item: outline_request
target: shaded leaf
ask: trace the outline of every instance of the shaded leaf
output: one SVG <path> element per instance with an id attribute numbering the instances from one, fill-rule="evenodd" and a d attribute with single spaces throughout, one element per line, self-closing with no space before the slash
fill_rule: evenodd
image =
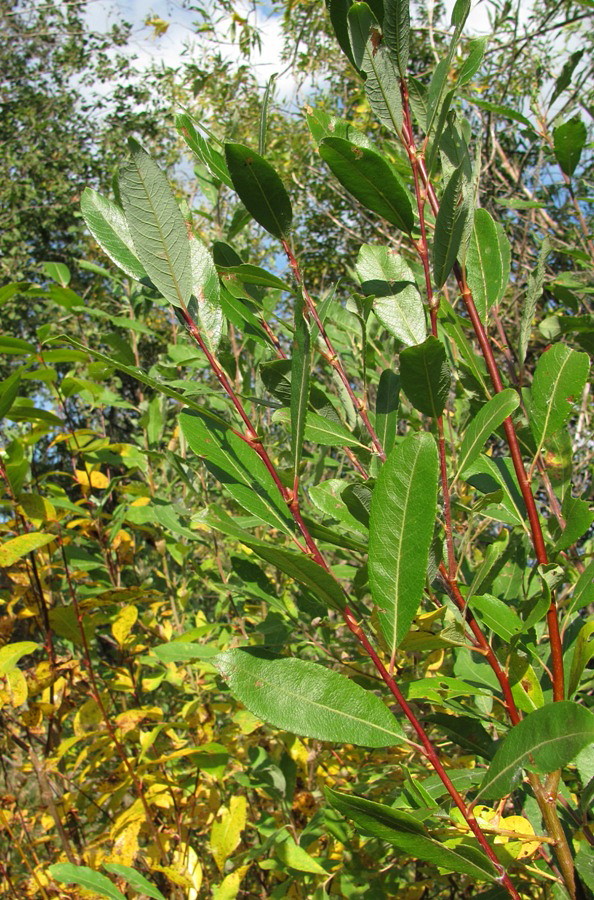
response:
<path id="1" fill-rule="evenodd" d="M 176 127 L 190 148 L 208 169 L 214 177 L 232 189 L 233 184 L 223 155 L 212 146 L 196 129 L 190 116 L 184 113 L 177 116 L 176 121 Z"/>
<path id="2" fill-rule="evenodd" d="M 280 178 L 272 166 L 261 156 L 244 145 L 233 143 L 225 143 L 225 157 L 234 188 L 246 208 L 255 220 L 271 234 L 280 239 L 285 239 L 290 231 L 292 220 L 292 209 L 289 197 Z"/>
<path id="3" fill-rule="evenodd" d="M 359 746 L 374 747 L 392 746 L 401 742 L 403 735 L 400 725 L 381 700 L 343 675 L 315 663 L 295 658 L 273 657 L 253 648 L 226 651 L 216 658 L 215 665 L 228 684 L 232 694 L 255 715 L 274 726 L 301 736 L 337 743 L 351 743 Z"/>
<path id="4" fill-rule="evenodd" d="M 575 116 L 553 130 L 553 136 L 555 157 L 562 170 L 567 176 L 571 177 L 580 161 L 581 155 L 587 139 L 587 128 L 578 116 Z"/>
<path id="5" fill-rule="evenodd" d="M 437 504 L 438 459 L 434 439 L 428 433 L 417 433 L 409 436 L 394 448 L 381 469 L 372 496 L 369 533 L 369 575 L 372 597 L 378 609 L 381 629 L 388 644 L 389 652 L 393 653 L 406 636 L 422 598 L 430 546 L 433 538 Z"/>
<path id="6" fill-rule="evenodd" d="M 375 432 L 387 456 L 394 445 L 398 419 L 400 379 L 396 374 L 389 369 L 385 369 L 381 374 L 378 386 L 375 408 Z"/>
<path id="7" fill-rule="evenodd" d="M 306 307 L 302 296 L 298 295 L 294 305 L 294 329 L 291 370 L 291 402 L 290 406 L 291 428 L 291 449 L 293 460 L 293 471 L 294 485 L 298 482 L 306 423 L 307 410 L 309 399 L 311 364 L 310 327 L 305 311 Z"/>
<path id="8" fill-rule="evenodd" d="M 363 206 L 381 216 L 389 222 L 406 233 L 410 233 L 414 224 L 414 216 L 411 201 L 407 191 L 388 162 L 376 152 L 336 137 L 323 138 L 319 148 L 320 154 L 340 182 Z"/>
<path id="9" fill-rule="evenodd" d="M 459 166 L 452 174 L 444 191 L 436 219 L 433 247 L 433 274 L 436 287 L 441 288 L 449 275 L 458 254 L 461 244 L 468 211 L 466 203 L 459 204 L 464 178 L 463 166 Z"/>
<path id="10" fill-rule="evenodd" d="M 405 78 L 407 73 L 409 54 L 410 32 L 410 23 L 409 0 L 384 0 L 384 38 L 389 51 L 397 63 L 401 77 Z"/>
<path id="11" fill-rule="evenodd" d="M 451 375 L 443 343 L 431 335 L 421 344 L 403 349 L 400 354 L 400 372 L 402 387 L 408 399 L 417 410 L 435 418 L 441 416 L 448 397 L 451 381 Z"/>
<path id="12" fill-rule="evenodd" d="M 542 295 L 545 273 L 545 262 L 550 250 L 550 243 L 545 236 L 540 249 L 536 269 L 529 275 L 525 300 L 522 308 L 518 346 L 518 355 L 520 363 L 524 363 L 538 301 Z"/>
<path id="13" fill-rule="evenodd" d="M 478 850 L 472 847 L 459 847 L 455 849 L 444 846 L 440 841 L 432 837 L 426 827 L 414 816 L 402 810 L 377 803 L 355 795 L 349 795 L 326 788 L 324 792 L 327 800 L 344 815 L 350 818 L 366 832 L 395 846 L 402 853 L 452 871 L 463 873 L 483 881 L 493 882 L 497 880 L 497 875 L 491 862 Z"/>

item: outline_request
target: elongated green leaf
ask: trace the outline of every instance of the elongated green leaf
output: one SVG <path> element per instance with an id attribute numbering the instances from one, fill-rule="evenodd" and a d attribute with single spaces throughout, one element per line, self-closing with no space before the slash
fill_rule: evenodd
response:
<path id="1" fill-rule="evenodd" d="M 365 80 L 365 91 L 372 110 L 378 120 L 396 135 L 401 134 L 403 118 L 399 71 L 395 62 L 387 47 L 383 44 L 379 26 L 369 6 L 365 3 L 354 3 L 348 11 L 348 24 L 352 50 L 358 67 L 361 71 Z"/>
<path id="2" fill-rule="evenodd" d="M 573 655 L 571 669 L 569 674 L 567 691 L 568 697 L 572 697 L 578 688 L 585 668 L 594 656 L 594 642 L 591 637 L 594 633 L 594 621 L 590 621 L 583 625 L 577 637 Z"/>
<path id="3" fill-rule="evenodd" d="M 290 231 L 292 220 L 292 209 L 289 197 L 280 178 L 272 166 L 261 156 L 244 145 L 232 143 L 225 143 L 225 157 L 234 188 L 246 208 L 255 220 L 271 234 L 280 239 L 285 239 Z"/>
<path id="4" fill-rule="evenodd" d="M 139 260 L 156 288 L 175 307 L 187 307 L 192 293 L 192 270 L 189 241 L 185 224 L 165 175 L 144 149 L 131 140 L 131 158 L 121 171 L 119 184 L 125 215 Z"/>
<path id="5" fill-rule="evenodd" d="M 571 614 L 578 610 L 587 606 L 594 601 L 594 558 L 586 567 L 584 571 L 580 576 L 574 588 L 570 603 L 567 614 Z"/>
<path id="6" fill-rule="evenodd" d="M 289 284 L 261 267 L 249 264 L 239 264 L 237 265 L 227 266 L 217 265 L 217 269 L 224 282 L 227 277 L 237 276 L 238 281 L 244 284 L 254 285 L 276 289 L 292 293 L 294 292 L 293 287 Z"/>
<path id="7" fill-rule="evenodd" d="M 529 131 L 535 132 L 535 128 L 529 120 L 524 115 L 509 107 L 491 102 L 477 99 L 475 95 L 472 95 L 467 98 L 469 102 L 487 111 L 499 116 L 518 122 L 531 130 Z"/>
<path id="8" fill-rule="evenodd" d="M 538 773 L 547 773 L 563 767 L 573 760 L 581 750 L 594 742 L 594 713 L 570 700 L 550 704 L 529 714 L 517 725 L 512 728 L 499 747 L 482 782 L 476 799 L 498 799 L 511 792 L 521 775 L 523 769 Z"/>
<path id="9" fill-rule="evenodd" d="M 519 397 L 516 391 L 512 389 L 505 389 L 488 400 L 482 407 L 467 427 L 462 442 L 458 458 L 458 467 L 457 478 L 480 454 L 487 439 L 519 405 Z"/>
<path id="10" fill-rule="evenodd" d="M 447 360 L 444 346 L 439 340 L 431 335 L 421 344 L 403 349 L 400 354 L 400 374 L 403 391 L 414 407 L 425 414 L 436 418 L 441 415 L 448 398 L 451 381 L 451 375 Z"/>
<path id="11" fill-rule="evenodd" d="M 219 655 L 213 662 L 227 682 L 233 696 L 240 700 L 251 712 L 274 726 L 301 736 L 337 743 L 351 743 L 359 746 L 376 747 L 392 746 L 402 741 L 404 734 L 398 722 L 381 700 L 343 675 L 315 663 L 295 658 L 272 657 L 254 648 L 232 650 Z"/>
<path id="12" fill-rule="evenodd" d="M 341 422 L 309 410 L 306 417 L 304 434 L 305 440 L 325 446 L 334 446 L 357 447 L 368 449 Z M 278 410 L 273 417 L 274 422 L 290 422 L 290 414 L 288 410 Z"/>
<path id="13" fill-rule="evenodd" d="M 293 534 L 294 525 L 284 500 L 271 474 L 256 451 L 230 429 L 222 427 L 196 412 L 183 410 L 179 418 L 181 429 L 192 451 L 204 459 L 208 467 L 230 493 L 247 511 L 261 519 L 266 525 L 278 528 L 286 534 Z"/>
<path id="14" fill-rule="evenodd" d="M 175 662 L 187 662 L 193 660 L 210 660 L 220 651 L 215 647 L 182 640 L 175 640 L 152 648 L 152 652 L 164 663 Z"/>
<path id="15" fill-rule="evenodd" d="M 361 289 L 365 296 L 374 296 L 373 310 L 378 319 L 391 334 L 406 345 L 416 345 L 424 340 L 427 332 L 424 307 L 413 273 L 403 256 L 393 253 L 388 247 L 365 244 L 360 249 L 356 265 L 357 275 L 361 282 Z"/>
<path id="16" fill-rule="evenodd" d="M 176 127 L 190 148 L 204 165 L 208 168 L 213 176 L 233 190 L 233 184 L 224 158 L 196 129 L 191 117 L 186 114 L 180 114 L 176 119 Z"/>
<path id="17" fill-rule="evenodd" d="M 37 549 L 41 548 L 55 539 L 56 535 L 38 532 L 31 532 L 5 541 L 0 544 L 0 567 L 7 567 L 12 565 L 18 560 Z"/>
<path id="18" fill-rule="evenodd" d="M 346 600 L 345 593 L 340 585 L 331 574 L 322 568 L 314 561 L 302 553 L 297 553 L 268 542 L 258 540 L 218 507 L 211 507 L 195 518 L 202 523 L 213 527 L 232 538 L 250 547 L 258 556 L 276 567 L 285 574 L 314 593 L 325 605 L 338 610 L 343 610 Z"/>
<path id="19" fill-rule="evenodd" d="M 217 271 L 209 251 L 197 238 L 193 237 L 189 241 L 192 279 L 192 296 L 188 305 L 188 312 L 198 327 L 207 347 L 214 353 L 217 349 L 223 333 L 225 322 L 220 303 L 220 284 Z"/>
<path id="20" fill-rule="evenodd" d="M 49 874 L 58 882 L 69 884 L 74 884 L 92 891 L 111 900 L 126 900 L 125 897 L 107 876 L 94 871 L 90 867 L 76 865 L 69 863 L 56 863 L 48 867 Z"/>
<path id="21" fill-rule="evenodd" d="M 508 546 L 509 540 L 509 532 L 505 529 L 502 534 L 498 539 L 488 546 L 484 554 L 482 561 L 474 573 L 473 579 L 467 593 L 467 599 L 481 592 L 481 588 L 488 582 L 493 570 L 501 560 Z"/>
<path id="22" fill-rule="evenodd" d="M 417 433 L 409 436 L 394 448 L 381 469 L 372 496 L 370 522 L 369 553 L 369 575 L 372 597 L 379 611 L 380 625 L 392 654 L 406 636 L 422 598 L 430 546 L 433 538 L 437 504 L 438 459 L 435 442 L 429 433 Z"/>
<path id="23" fill-rule="evenodd" d="M 467 278 L 481 321 L 486 322 L 488 310 L 500 300 L 503 295 L 509 278 L 511 251 L 510 245 L 501 225 L 495 222 L 486 210 L 480 208 L 475 210 L 473 226 L 465 260 Z"/>
<path id="24" fill-rule="evenodd" d="M 594 519 L 594 511 L 588 501 L 572 497 L 569 491 L 563 500 L 562 511 L 565 522 L 565 526 L 557 538 L 557 532 L 552 534 L 556 538 L 554 547 L 555 551 L 565 550 L 581 538 L 588 530 Z"/>
<path id="25" fill-rule="evenodd" d="M 129 866 L 117 863 L 105 863 L 104 868 L 109 872 L 123 878 L 133 887 L 143 894 L 155 900 L 165 900 L 164 895 L 145 877 Z"/>
<path id="26" fill-rule="evenodd" d="M 356 532 L 360 535 L 365 535 L 368 530 L 367 526 L 362 524 L 359 520 L 352 515 L 342 496 L 342 491 L 346 488 L 343 479 L 329 479 L 309 488 L 308 494 L 314 505 L 326 515 L 336 519 L 351 533 Z"/>
<path id="27" fill-rule="evenodd" d="M 0 383 L 0 420 L 6 416 L 12 406 L 18 395 L 21 379 L 21 372 L 16 372 Z"/>
<path id="28" fill-rule="evenodd" d="M 529 276 L 525 300 L 522 308 L 518 349 L 518 355 L 520 363 L 524 363 L 533 325 L 534 318 L 538 302 L 542 294 L 545 274 L 545 262 L 550 250 L 550 244 L 546 236 L 540 248 L 536 269 Z"/>
<path id="29" fill-rule="evenodd" d="M 480 68 L 484 56 L 486 45 L 489 39 L 488 37 L 481 37 L 469 42 L 468 51 L 468 55 L 458 73 L 458 85 L 462 86 L 468 83 Z"/>
<path id="30" fill-rule="evenodd" d="M 500 599 L 487 594 L 482 596 L 474 596 L 468 601 L 471 608 L 478 613 L 479 617 L 487 627 L 508 643 L 513 636 L 522 632 L 523 628 L 522 621 L 514 609 Z"/>
<path id="31" fill-rule="evenodd" d="M 356 70 L 357 67 L 351 46 L 348 24 L 348 12 L 352 4 L 353 0 L 329 0 L 328 6 L 331 23 L 337 40 L 340 47 Z"/>
<path id="32" fill-rule="evenodd" d="M 562 427 L 570 416 L 574 405 L 581 397 L 589 370 L 589 356 L 585 353 L 575 351 L 558 342 L 542 355 L 537 364 L 531 390 L 530 413 L 530 425 L 537 444 L 541 446 L 547 437 Z"/>
<path id="33" fill-rule="evenodd" d="M 487 495 L 486 501 L 491 500 L 493 505 L 481 506 L 483 514 L 512 525 L 518 524 L 522 525 L 526 517 L 525 505 L 520 492 L 511 458 L 494 458 L 481 454 L 474 462 L 466 465 L 464 476 L 465 480 L 482 493 Z"/>
<path id="34" fill-rule="evenodd" d="M 436 221 L 433 249 L 433 274 L 436 287 L 440 288 L 445 282 L 450 273 L 459 251 L 461 244 L 468 212 L 468 207 L 466 203 L 459 204 L 464 177 L 463 166 L 459 166 L 452 174 L 444 191 Z"/>
<path id="35" fill-rule="evenodd" d="M 375 427 L 376 433 L 386 455 L 391 451 L 395 441 L 398 417 L 400 382 L 400 378 L 389 369 L 385 369 L 381 374 L 378 386 L 375 410 Z"/>
<path id="36" fill-rule="evenodd" d="M 300 294 L 296 299 L 294 307 L 294 333 L 291 372 L 291 448 L 293 460 L 293 475 L 295 485 L 298 481 L 302 453 L 310 386 L 311 362 L 310 329 L 309 323 L 306 317 L 304 298 Z"/>
<path id="37" fill-rule="evenodd" d="M 572 76 L 575 69 L 584 54 L 585 49 L 574 51 L 564 64 L 560 74 L 556 80 L 554 89 L 549 101 L 549 109 L 553 105 L 555 101 L 560 95 L 571 83 Z"/>
<path id="38" fill-rule="evenodd" d="M 448 84 L 449 74 L 456 49 L 460 39 L 461 33 L 470 9 L 470 0 L 456 0 L 451 17 L 451 23 L 454 27 L 454 32 L 451 38 L 447 55 L 439 61 L 435 69 L 428 88 L 428 110 L 426 132 L 429 136 L 438 113 L 443 121 L 442 110 L 442 102 L 445 90 Z M 449 107 L 453 96 L 450 90 L 443 102 L 444 106 Z"/>
<path id="39" fill-rule="evenodd" d="M 259 137 L 258 146 L 259 154 L 263 156 L 266 152 L 266 140 L 268 121 L 268 108 L 271 94 L 277 74 L 275 73 L 270 76 L 265 90 L 261 109 L 259 127 Z"/>
<path id="40" fill-rule="evenodd" d="M 111 260 L 130 277 L 138 281 L 146 278 L 147 274 L 144 267 L 138 258 L 132 237 L 122 209 L 97 192 L 89 188 L 85 188 L 81 198 L 81 211 L 84 219 L 94 238 Z"/>
<path id="41" fill-rule="evenodd" d="M 354 144 L 341 138 L 331 137 L 322 139 L 319 149 L 321 156 L 341 183 L 363 206 L 379 215 L 406 233 L 410 233 L 414 224 L 414 217 L 410 197 L 390 165 L 376 152 Z"/>
<path id="42" fill-rule="evenodd" d="M 553 130 L 554 151 L 556 159 L 563 172 L 570 177 L 574 174 L 581 157 L 582 152 L 587 140 L 587 129 L 578 115 Z"/>
<path id="43" fill-rule="evenodd" d="M 403 810 L 387 806 L 355 795 L 351 795 L 325 788 L 325 796 L 329 803 L 350 819 L 366 832 L 395 846 L 400 852 L 450 870 L 466 874 L 481 881 L 493 882 L 497 880 L 497 874 L 491 862 L 477 849 L 470 847 L 449 848 L 444 846 L 440 841 L 432 837 L 426 827 L 417 818 Z"/>
<path id="44" fill-rule="evenodd" d="M 406 78 L 408 65 L 410 36 L 410 21 L 409 0 L 384 0 L 384 38 L 389 51 L 395 60 L 402 78 Z"/>

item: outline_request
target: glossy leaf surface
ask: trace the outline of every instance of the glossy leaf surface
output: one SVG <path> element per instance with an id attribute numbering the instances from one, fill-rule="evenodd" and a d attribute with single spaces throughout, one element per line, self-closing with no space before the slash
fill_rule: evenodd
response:
<path id="1" fill-rule="evenodd" d="M 464 177 L 463 167 L 461 166 L 452 173 L 444 192 L 436 219 L 433 252 L 433 275 L 436 288 L 441 288 L 449 275 L 460 249 L 468 211 L 467 206 L 463 203 L 459 205 L 460 196 Z"/>
<path id="2" fill-rule="evenodd" d="M 510 271 L 510 245 L 501 225 L 495 222 L 487 210 L 480 208 L 475 210 L 472 230 L 465 260 L 467 280 L 478 312 L 482 321 L 486 321 L 488 310 L 500 300 L 506 288 Z"/>
<path id="3" fill-rule="evenodd" d="M 441 415 L 448 398 L 451 381 L 451 375 L 443 344 L 436 338 L 431 335 L 423 343 L 413 347 L 407 347 L 400 353 L 400 372 L 403 391 L 414 407 L 425 414 L 436 418 Z"/>
<path id="4" fill-rule="evenodd" d="M 340 182 L 363 206 L 379 215 L 404 232 L 410 233 L 415 222 L 410 198 L 406 190 L 387 161 L 374 151 L 351 143 L 341 138 L 331 137 L 322 140 L 319 148 L 320 154 Z"/>
<path id="5" fill-rule="evenodd" d="M 531 391 L 531 410 L 530 423 L 535 440 L 539 445 L 563 426 L 571 414 L 574 404 L 580 400 L 589 371 L 589 359 L 587 354 L 575 351 L 558 342 L 543 354 L 538 361 L 534 375 Z"/>
<path id="6" fill-rule="evenodd" d="M 427 333 L 424 306 L 414 278 L 414 274 L 403 257 L 394 253 L 388 247 L 365 244 L 361 247 L 357 260 L 356 270 L 364 294 L 374 297 L 373 310 L 378 319 L 391 334 L 406 345 L 414 345 L 423 341 Z"/>
<path id="7" fill-rule="evenodd" d="M 422 598 L 430 546 L 433 538 L 437 501 L 438 457 L 434 439 L 427 433 L 411 434 L 394 448 L 381 469 L 372 496 L 369 532 L 369 577 L 373 601 L 378 608 L 380 625 L 390 653 L 394 652 L 406 636 Z"/>
<path id="8" fill-rule="evenodd" d="M 463 473 L 466 467 L 472 463 L 481 453 L 487 439 L 519 405 L 519 394 L 512 389 L 505 389 L 488 400 L 482 407 L 466 428 L 457 461 L 458 472 Z"/>
<path id="9" fill-rule="evenodd" d="M 529 714 L 517 725 L 512 728 L 499 747 L 481 784 L 477 799 L 498 799 L 511 791 L 520 778 L 523 769 L 538 773 L 547 773 L 563 767 L 573 760 L 581 750 L 594 742 L 594 714 L 584 707 L 570 701 L 562 701 L 548 705 Z"/>

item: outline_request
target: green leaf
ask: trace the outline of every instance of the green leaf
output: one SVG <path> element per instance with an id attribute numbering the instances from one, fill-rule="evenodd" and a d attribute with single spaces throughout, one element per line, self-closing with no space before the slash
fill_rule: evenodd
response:
<path id="1" fill-rule="evenodd" d="M 400 372 L 402 388 L 408 399 L 417 410 L 435 418 L 441 416 L 448 397 L 451 381 L 451 375 L 443 343 L 431 335 L 421 344 L 403 349 L 400 354 Z"/>
<path id="2" fill-rule="evenodd" d="M 262 268 L 251 264 L 237 264 L 239 265 L 227 266 L 217 265 L 217 269 L 223 282 L 229 277 L 236 276 L 238 281 L 244 284 L 256 285 L 293 293 L 294 289 L 286 282 Z"/>
<path id="3" fill-rule="evenodd" d="M 565 526 L 555 542 L 554 549 L 557 552 L 568 548 L 582 537 L 588 530 L 594 519 L 594 513 L 589 502 L 578 498 L 573 498 L 569 492 L 563 501 L 562 511 L 565 522 Z"/>
<path id="4" fill-rule="evenodd" d="M 365 295 L 374 297 L 373 311 L 383 326 L 395 337 L 406 345 L 416 345 L 425 339 L 427 333 L 424 306 L 415 281 L 414 275 L 403 256 L 396 254 L 389 247 L 365 244 L 360 248 L 356 265 L 356 273 L 361 282 L 361 290 Z"/>
<path id="5" fill-rule="evenodd" d="M 192 282 L 192 295 L 188 305 L 188 312 L 198 327 L 201 335 L 206 345 L 211 352 L 215 353 L 217 349 L 224 331 L 225 321 L 220 302 L 220 284 L 218 274 L 211 255 L 205 246 L 193 236 L 189 241 Z"/>
<path id="6" fill-rule="evenodd" d="M 165 175 L 144 149 L 131 139 L 131 158 L 121 171 L 119 184 L 125 215 L 139 260 L 158 291 L 175 307 L 187 307 L 192 293 L 192 268 L 188 235 L 182 216 Z"/>
<path id="7" fill-rule="evenodd" d="M 21 373 L 17 371 L 0 383 L 0 420 L 6 416 L 12 406 L 18 395 L 21 379 Z"/>
<path id="8" fill-rule="evenodd" d="M 524 627 L 522 621 L 513 608 L 501 600 L 491 595 L 486 594 L 482 596 L 474 596 L 468 601 L 471 608 L 478 613 L 483 623 L 497 635 L 507 642 L 514 636 L 522 632 Z"/>
<path id="9" fill-rule="evenodd" d="M 68 863 L 57 863 L 49 866 L 48 873 L 58 882 L 69 884 L 74 884 L 96 893 L 111 900 L 126 900 L 125 896 L 118 889 L 106 876 L 96 872 L 86 866 L 81 866 Z"/>
<path id="10" fill-rule="evenodd" d="M 482 37 L 470 41 L 468 47 L 468 55 L 458 73 L 457 82 L 459 86 L 463 86 L 469 82 L 479 69 L 482 63 L 486 46 L 490 37 Z"/>
<path id="11" fill-rule="evenodd" d="M 12 565 L 17 561 L 35 550 L 41 548 L 54 540 L 56 535 L 38 532 L 31 532 L 5 541 L 0 544 L 0 567 L 7 567 Z"/>
<path id="12" fill-rule="evenodd" d="M 352 515 L 342 496 L 342 492 L 345 488 L 345 482 L 341 479 L 336 478 L 324 481 L 310 487 L 308 493 L 314 505 L 326 515 L 338 521 L 351 533 L 356 532 L 360 535 L 365 535 L 368 530 L 359 520 Z"/>
<path id="13" fill-rule="evenodd" d="M 582 675 L 586 667 L 594 656 L 594 643 L 591 639 L 594 632 L 594 621 L 590 621 L 583 625 L 576 640 L 568 682 L 567 691 L 568 697 L 572 697 L 577 690 L 579 686 Z"/>
<path id="14" fill-rule="evenodd" d="M 353 0 L 329 0 L 328 5 L 331 23 L 338 43 L 340 47 L 354 67 L 357 68 L 351 45 L 348 24 L 348 12 L 352 4 Z"/>
<path id="15" fill-rule="evenodd" d="M 455 849 L 444 846 L 440 841 L 432 837 L 426 827 L 414 816 L 402 810 L 387 806 L 355 795 L 351 795 L 325 788 L 324 792 L 328 802 L 346 816 L 353 820 L 357 826 L 375 837 L 388 842 L 402 853 L 445 869 L 466 874 L 481 881 L 496 882 L 497 874 L 491 862 L 478 850 L 473 847 L 459 847 Z"/>
<path id="16" fill-rule="evenodd" d="M 369 449 L 357 439 L 347 427 L 340 422 L 309 410 L 306 417 L 304 434 L 305 440 L 325 446 L 337 447 L 342 446 Z M 281 409 L 274 413 L 273 422 L 290 422 L 290 414 L 288 410 Z"/>
<path id="17" fill-rule="evenodd" d="M 364 77 L 366 95 L 371 108 L 378 121 L 398 136 L 402 132 L 403 116 L 400 86 L 400 76 L 395 62 L 387 47 L 381 41 L 380 29 L 367 3 L 354 3 L 348 14 L 349 33 L 356 62 Z"/>
<path id="18" fill-rule="evenodd" d="M 456 478 L 479 456 L 487 439 L 519 405 L 519 395 L 514 389 L 505 389 L 488 400 L 482 407 L 466 428 L 457 461 L 457 473 Z"/>
<path id="19" fill-rule="evenodd" d="M 411 201 L 407 191 L 388 162 L 375 151 L 359 146 L 341 138 L 329 137 L 322 140 L 319 147 L 320 154 L 340 182 L 363 206 L 379 215 L 399 229 L 407 233 L 411 233 L 414 223 L 414 216 Z"/>
<path id="20" fill-rule="evenodd" d="M 389 652 L 393 653 L 406 636 L 422 598 L 430 547 L 433 537 L 437 507 L 438 458 L 434 439 L 427 433 L 417 433 L 407 437 L 393 449 L 380 471 L 372 496 L 370 520 L 369 553 L 369 577 L 373 601 L 378 608 L 380 625 L 388 644 Z"/>
<path id="21" fill-rule="evenodd" d="M 574 351 L 563 344 L 557 343 L 543 354 L 538 361 L 534 375 L 530 396 L 530 425 L 537 445 L 541 447 L 546 438 L 562 427 L 571 414 L 574 404 L 580 400 L 589 371 L 589 358 L 586 353 Z"/>
<path id="22" fill-rule="evenodd" d="M 21 658 L 34 652 L 39 648 L 39 644 L 31 641 L 21 641 L 7 644 L 0 648 L 0 676 L 6 675 L 15 669 Z"/>
<path id="23" fill-rule="evenodd" d="M 163 663 L 176 662 L 184 663 L 193 660 L 211 660 L 218 652 L 218 648 L 215 647 L 182 640 L 174 640 L 167 643 L 151 648 L 151 652 L 155 654 Z"/>
<path id="24" fill-rule="evenodd" d="M 277 74 L 273 73 L 269 79 L 264 94 L 260 115 L 258 148 L 260 155 L 264 155 L 266 151 L 266 140 L 268 120 L 268 107 L 271 94 Z"/>
<path id="25" fill-rule="evenodd" d="M 560 95 L 571 83 L 571 79 L 574 71 L 586 50 L 582 49 L 576 51 L 568 58 L 564 64 L 560 74 L 556 80 L 554 89 L 549 102 L 549 109 L 553 105 L 555 101 Z"/>
<path id="26" fill-rule="evenodd" d="M 305 311 L 306 307 L 301 294 L 295 299 L 294 310 L 294 333 L 292 353 L 291 376 L 291 403 L 290 407 L 291 425 L 291 449 L 293 460 L 293 475 L 294 485 L 298 483 L 306 422 L 306 417 L 309 398 L 311 366 L 310 327 Z"/>
<path id="27" fill-rule="evenodd" d="M 436 219 L 433 247 L 433 274 L 436 287 L 441 288 L 449 275 L 460 249 L 469 206 L 465 203 L 459 204 L 464 178 L 463 164 L 452 173 L 444 191 Z"/>
<path id="28" fill-rule="evenodd" d="M 81 198 L 81 211 L 84 219 L 92 235 L 110 259 L 130 277 L 138 281 L 146 278 L 147 274 L 137 255 L 132 237 L 122 209 L 117 205 L 90 188 L 85 188 Z"/>
<path id="29" fill-rule="evenodd" d="M 42 264 L 44 273 L 63 287 L 67 287 L 71 279 L 71 272 L 65 264 L 57 262 L 44 262 Z"/>
<path id="30" fill-rule="evenodd" d="M 518 356 L 520 363 L 524 364 L 538 302 L 542 294 L 545 274 L 545 262 L 550 250 L 549 240 L 545 237 L 540 248 L 536 269 L 529 275 L 525 300 L 522 308 L 518 346 Z"/>
<path id="31" fill-rule="evenodd" d="M 137 889 L 141 893 L 155 900 L 165 900 L 164 895 L 150 882 L 145 877 L 129 866 L 117 863 L 104 863 L 104 868 L 109 872 L 125 879 L 132 887 Z"/>
<path id="32" fill-rule="evenodd" d="M 567 611 L 569 616 L 578 610 L 587 606 L 594 601 L 594 559 L 592 559 L 578 579 L 574 588 L 569 606 Z"/>
<path id="33" fill-rule="evenodd" d="M 563 172 L 569 177 L 573 175 L 578 164 L 587 139 L 587 129 L 579 116 L 575 116 L 553 130 L 553 136 L 555 157 Z"/>
<path id="34" fill-rule="evenodd" d="M 511 792 L 521 775 L 523 769 L 542 774 L 562 768 L 574 759 L 580 751 L 594 742 L 594 713 L 570 700 L 550 704 L 529 714 L 517 725 L 513 727 L 502 741 L 482 782 L 476 799 L 498 799 Z"/>
<path id="35" fill-rule="evenodd" d="M 233 190 L 233 184 L 223 155 L 213 148 L 209 142 L 197 131 L 190 116 L 186 114 L 182 114 L 176 117 L 176 127 L 190 148 L 216 179 Z"/>
<path id="36" fill-rule="evenodd" d="M 256 451 L 230 429 L 221 427 L 201 414 L 184 409 L 179 416 L 181 429 L 192 451 L 204 459 L 208 467 L 239 504 L 270 527 L 275 527 L 287 534 L 293 534 L 294 524 L 281 493 L 271 474 Z"/>
<path id="37" fill-rule="evenodd" d="M 410 36 L 410 23 L 409 0 L 384 0 L 384 38 L 389 51 L 396 61 L 401 77 L 406 78 L 408 65 Z"/>
<path id="38" fill-rule="evenodd" d="M 471 103 L 478 107 L 487 111 L 519 123 L 527 127 L 533 132 L 535 132 L 535 128 L 525 116 L 512 108 L 487 101 L 477 99 L 475 95 L 465 98 Z"/>
<path id="39" fill-rule="evenodd" d="M 378 386 L 375 409 L 375 426 L 376 434 L 387 456 L 392 449 L 395 442 L 398 418 L 400 383 L 400 378 L 389 369 L 385 369 L 381 374 Z"/>
<path id="40" fill-rule="evenodd" d="M 295 658 L 272 657 L 255 648 L 229 650 L 219 655 L 214 662 L 221 675 L 228 683 L 231 693 L 255 715 L 274 726 L 297 735 L 340 744 L 348 743 L 366 747 L 387 747 L 400 743 L 404 735 L 399 723 L 377 695 L 363 688 L 345 676 L 315 663 Z"/>
<path id="41" fill-rule="evenodd" d="M 480 208 L 475 210 L 473 227 L 465 259 L 466 272 L 468 284 L 472 292 L 474 301 L 481 320 L 485 324 L 488 310 L 500 300 L 506 288 L 510 272 L 511 247 L 501 225 L 495 222 L 486 210 Z"/>
<path id="42" fill-rule="evenodd" d="M 308 853 L 304 848 L 297 844 L 291 836 L 287 834 L 287 838 L 277 843 L 275 847 L 275 856 L 286 866 L 297 871 L 328 876 L 328 872 L 323 868 L 319 862 Z"/>
<path id="43" fill-rule="evenodd" d="M 225 157 L 234 188 L 246 208 L 255 220 L 271 234 L 280 239 L 286 239 L 290 230 L 292 221 L 292 209 L 289 197 L 280 178 L 272 166 L 261 156 L 244 145 L 233 143 L 225 143 Z"/>

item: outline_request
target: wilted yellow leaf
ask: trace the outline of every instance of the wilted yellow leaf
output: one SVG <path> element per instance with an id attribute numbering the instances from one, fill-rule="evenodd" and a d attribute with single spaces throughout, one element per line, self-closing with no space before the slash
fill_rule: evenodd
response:
<path id="1" fill-rule="evenodd" d="M 21 670 L 17 668 L 0 677 L 0 707 L 5 706 L 11 706 L 16 708 L 26 702 L 27 698 L 27 682 Z"/>
<path id="2" fill-rule="evenodd" d="M 218 868 L 222 873 L 226 861 L 235 849 L 240 841 L 241 833 L 246 824 L 247 802 L 245 796 L 235 796 L 230 799 L 229 808 L 223 807 L 220 820 L 214 822 L 211 830 L 210 843 L 212 855 Z"/>
<path id="3" fill-rule="evenodd" d="M 125 865 L 132 865 L 139 849 L 138 836 L 143 821 L 137 820 L 128 824 L 125 828 L 120 830 L 114 842 L 112 853 L 108 856 L 108 861 L 115 862 Z"/>
<path id="4" fill-rule="evenodd" d="M 192 886 L 189 891 L 187 896 L 187 900 L 197 900 L 202 884 L 202 868 L 195 850 L 187 844 L 181 844 L 177 850 L 173 853 L 173 864 L 176 870 L 184 876 L 188 878 Z"/>

